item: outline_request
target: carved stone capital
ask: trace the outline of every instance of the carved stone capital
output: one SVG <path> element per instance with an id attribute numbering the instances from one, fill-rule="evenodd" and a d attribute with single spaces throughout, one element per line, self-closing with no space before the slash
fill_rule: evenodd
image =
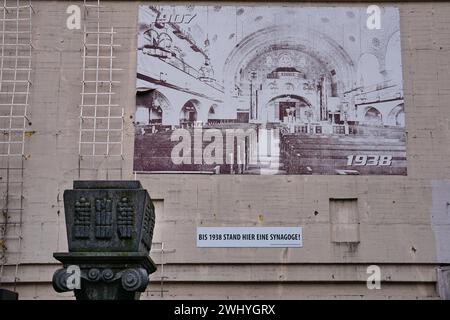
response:
<path id="1" fill-rule="evenodd" d="M 155 221 L 155 215 L 153 203 L 147 191 L 143 189 L 139 181 L 74 181 L 74 190 L 64 190 L 64 202 L 69 253 L 54 253 L 54 258 L 63 263 L 63 269 L 59 269 L 54 273 L 52 281 L 54 289 L 58 292 L 74 291 L 77 300 L 135 300 L 139 298 L 140 293 L 144 292 L 149 282 L 149 275 L 156 270 L 156 266 L 148 255 L 150 251 Z"/>
<path id="2" fill-rule="evenodd" d="M 75 252 L 71 253 L 55 253 L 54 257 L 63 263 L 64 268 L 55 271 L 52 282 L 55 291 L 60 292 L 74 291 L 77 300 L 132 300 L 139 299 L 140 293 L 144 292 L 149 282 L 149 275 L 156 270 L 156 266 L 147 254 L 143 253 L 124 252 L 108 253 L 98 253 Z M 80 270 L 78 275 L 72 270 Z M 76 279 L 77 275 L 80 279 Z"/>

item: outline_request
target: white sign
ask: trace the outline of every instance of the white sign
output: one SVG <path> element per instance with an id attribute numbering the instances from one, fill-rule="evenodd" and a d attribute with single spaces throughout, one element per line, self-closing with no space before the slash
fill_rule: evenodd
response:
<path id="1" fill-rule="evenodd" d="M 302 227 L 197 227 L 197 247 L 267 247 L 303 247 Z"/>

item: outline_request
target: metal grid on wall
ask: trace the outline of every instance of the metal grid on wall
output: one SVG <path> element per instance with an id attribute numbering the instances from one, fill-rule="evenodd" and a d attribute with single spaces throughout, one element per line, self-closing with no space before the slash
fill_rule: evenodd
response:
<path id="1" fill-rule="evenodd" d="M 0 284 L 3 280 L 5 266 L 14 266 L 14 279 L 7 279 L 16 285 L 18 278 L 18 270 L 21 260 L 22 234 L 24 191 L 24 163 L 27 158 L 25 150 L 26 138 L 31 134 L 29 114 L 29 106 L 32 47 L 32 19 L 33 9 L 30 1 L 10 0 L 3 0 L 0 4 L 0 135 L 0 207 L 1 211 L 0 224 Z"/>
<path id="2" fill-rule="evenodd" d="M 79 178 L 86 177 L 108 179 L 122 179 L 123 145 L 123 132 L 124 110 L 117 102 L 115 87 L 121 82 L 116 80 L 116 75 L 121 69 L 115 67 L 115 60 L 114 49 L 120 46 L 114 43 L 115 32 L 113 27 L 101 27 L 101 13 L 103 9 L 99 1 L 88 1 L 84 0 L 84 24 L 82 58 L 82 85 L 80 111 L 79 156 Z M 104 169 L 104 175 L 99 171 Z"/>
<path id="3" fill-rule="evenodd" d="M 151 280 L 156 284 L 158 281 L 158 274 L 159 276 L 159 289 L 155 289 L 156 285 L 152 285 L 145 291 L 149 294 L 159 294 L 160 298 L 164 298 L 164 294 L 169 292 L 169 290 L 165 288 L 165 280 L 169 278 L 165 274 L 164 267 L 166 263 L 166 254 L 170 254 L 175 252 L 175 249 L 165 249 L 165 242 L 152 242 L 151 254 L 156 254 L 159 259 L 157 274 L 151 276 Z"/>

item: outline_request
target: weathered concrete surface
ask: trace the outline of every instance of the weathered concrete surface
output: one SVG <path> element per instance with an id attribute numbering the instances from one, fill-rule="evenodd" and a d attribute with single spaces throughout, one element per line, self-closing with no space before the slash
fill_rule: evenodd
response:
<path id="1" fill-rule="evenodd" d="M 449 300 L 450 300 L 450 267 L 446 266 L 447 267 L 439 267 L 437 270 L 437 288 L 439 295 L 442 299 Z"/>
<path id="2" fill-rule="evenodd" d="M 259 176 L 141 175 L 137 177 L 155 201 L 157 221 L 153 242 L 164 242 L 165 254 L 155 250 L 152 254 L 158 264 L 164 262 L 164 285 L 159 284 L 159 270 L 142 298 L 336 298 L 437 298 L 436 281 L 436 266 L 450 262 L 442 244 L 450 243 L 445 219 L 433 220 L 432 216 L 445 216 L 443 203 L 450 200 L 444 191 L 450 176 L 450 109 L 450 3 L 399 3 L 400 15 L 407 140 L 408 177 L 372 176 Z M 82 34 L 80 30 L 68 30 L 66 26 L 68 1 L 33 1 L 36 13 L 33 18 L 33 82 L 30 111 L 35 133 L 28 139 L 25 175 L 25 203 L 21 265 L 19 269 L 17 289 L 23 299 L 63 298 L 71 295 L 56 296 L 51 287 L 51 274 L 58 267 L 52 257 L 53 251 L 67 251 L 62 195 L 75 179 L 104 179 L 116 165 L 104 161 L 95 165 L 98 170 L 78 172 L 78 146 Z M 103 1 L 102 24 L 106 27 L 113 25 L 117 32 L 116 40 L 121 46 L 116 53 L 118 66 L 124 70 L 116 75 L 122 84 L 116 88 L 116 101 L 125 108 L 124 179 L 133 179 L 132 170 L 134 130 L 130 116 L 134 114 L 137 2 Z M 195 231 L 197 226 L 303 226 L 305 247 L 298 249 L 216 249 L 196 248 Z M 355 247 L 331 241 L 329 198 L 357 198 L 359 217 L 359 244 Z M 366 266 L 377 263 L 382 269 L 382 290 L 367 290 L 366 285 Z M 13 287 L 14 266 L 5 268 L 3 280 L 8 288 Z"/>
<path id="3" fill-rule="evenodd" d="M 450 180 L 437 180 L 432 182 L 433 189 L 432 190 L 432 208 L 431 210 L 432 226 L 435 236 L 437 258 L 440 263 L 450 263 L 450 191 Z"/>

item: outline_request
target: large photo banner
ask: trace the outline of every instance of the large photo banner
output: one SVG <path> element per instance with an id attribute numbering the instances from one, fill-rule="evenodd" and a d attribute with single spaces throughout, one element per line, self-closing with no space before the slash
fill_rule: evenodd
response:
<path id="1" fill-rule="evenodd" d="M 158 172 L 235 174 L 407 175 L 405 128 L 405 110 L 403 97 L 399 9 L 390 6 L 316 7 L 235 4 L 226 6 L 200 5 L 163 5 L 148 3 L 139 7 L 137 57 L 134 165 L 135 172 Z"/>

